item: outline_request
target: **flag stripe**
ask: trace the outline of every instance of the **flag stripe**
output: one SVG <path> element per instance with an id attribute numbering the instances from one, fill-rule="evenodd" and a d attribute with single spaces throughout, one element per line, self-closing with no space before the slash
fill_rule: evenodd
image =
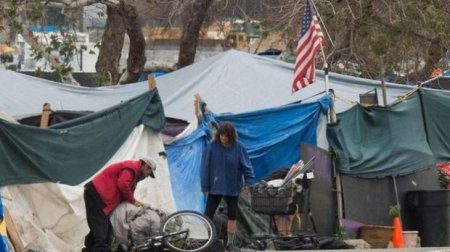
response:
<path id="1" fill-rule="evenodd" d="M 298 55 L 296 59 L 297 59 L 295 70 L 296 74 L 304 74 L 308 66 L 309 66 L 314 63 L 313 59 L 318 51 L 321 49 L 321 40 L 318 38 L 314 32 L 311 36 L 308 36 L 308 40 L 304 41 L 304 43 L 300 45 L 300 50 Z M 315 40 L 312 43 L 311 40 Z M 309 79 L 311 78 L 306 78 Z"/>
<path id="2" fill-rule="evenodd" d="M 323 46 L 323 33 L 322 33 L 319 21 L 315 15 L 311 5 L 310 0 L 307 0 L 301 26 L 299 39 L 296 50 L 296 59 L 294 69 L 294 78 L 292 88 L 293 92 L 297 91 L 302 88 L 307 86 L 315 81 L 315 58 L 317 54 Z"/>

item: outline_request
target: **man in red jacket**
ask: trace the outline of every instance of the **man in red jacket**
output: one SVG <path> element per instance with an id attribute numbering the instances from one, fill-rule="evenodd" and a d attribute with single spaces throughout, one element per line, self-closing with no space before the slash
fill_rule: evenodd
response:
<path id="1" fill-rule="evenodd" d="M 110 251 L 110 237 L 112 233 L 109 217 L 110 213 L 123 201 L 127 201 L 139 207 L 144 204 L 134 198 L 134 193 L 137 183 L 141 180 L 149 176 L 155 178 L 156 163 L 150 159 L 144 158 L 139 160 L 128 160 L 112 164 L 106 168 L 85 185 L 84 197 L 86 209 L 86 215 L 88 224 L 90 231 L 85 238 L 85 248 L 81 251 Z"/>

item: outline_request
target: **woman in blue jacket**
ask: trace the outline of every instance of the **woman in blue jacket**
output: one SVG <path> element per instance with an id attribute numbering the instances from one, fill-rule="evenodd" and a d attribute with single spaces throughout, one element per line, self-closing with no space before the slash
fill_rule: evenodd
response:
<path id="1" fill-rule="evenodd" d="M 203 156 L 201 176 L 201 182 L 202 192 L 208 196 L 206 206 L 205 213 L 211 220 L 222 198 L 226 201 L 228 209 L 227 233 L 228 237 L 226 247 L 229 251 L 234 247 L 233 242 L 236 231 L 236 219 L 238 207 L 238 197 L 243 190 L 247 191 L 249 186 L 253 183 L 254 175 L 253 168 L 247 153 L 244 147 L 237 139 L 237 134 L 233 125 L 229 122 L 223 122 L 219 127 L 212 142 L 208 146 Z"/>

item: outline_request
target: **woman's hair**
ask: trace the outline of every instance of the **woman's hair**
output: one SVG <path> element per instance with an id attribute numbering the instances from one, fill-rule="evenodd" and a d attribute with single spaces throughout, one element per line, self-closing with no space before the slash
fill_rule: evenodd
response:
<path id="1" fill-rule="evenodd" d="M 235 129 L 233 125 L 229 122 L 222 122 L 216 132 L 214 139 L 216 141 L 220 141 L 220 135 L 226 135 L 231 143 L 233 143 L 235 142 L 237 138 L 237 134 Z"/>

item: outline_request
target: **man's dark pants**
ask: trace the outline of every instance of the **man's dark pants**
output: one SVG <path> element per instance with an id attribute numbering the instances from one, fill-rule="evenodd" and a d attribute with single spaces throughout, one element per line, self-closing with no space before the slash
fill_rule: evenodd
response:
<path id="1" fill-rule="evenodd" d="M 109 221 L 109 217 L 103 212 L 104 204 L 95 188 L 91 181 L 85 185 L 84 198 L 86 209 L 86 213 L 87 221 L 90 231 L 85 238 L 85 249 L 82 251 L 110 251 L 110 246 L 111 226 Z"/>

